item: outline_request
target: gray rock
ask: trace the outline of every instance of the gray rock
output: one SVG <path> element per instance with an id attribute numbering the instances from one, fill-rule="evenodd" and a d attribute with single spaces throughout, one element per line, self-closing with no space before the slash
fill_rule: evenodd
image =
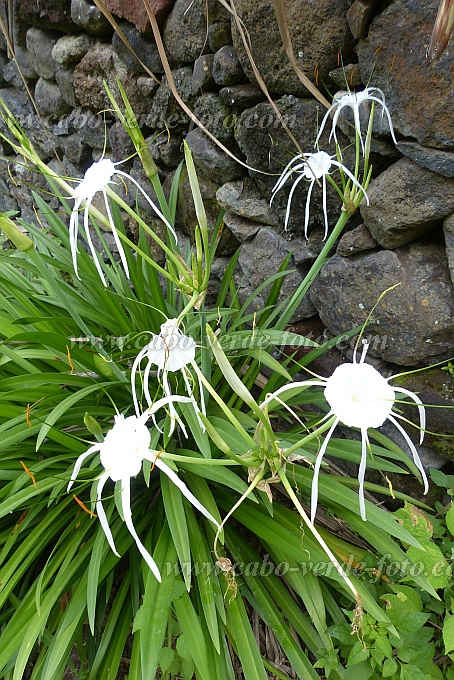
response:
<path id="1" fill-rule="evenodd" d="M 138 58 L 131 54 L 131 53 L 117 33 L 115 32 L 112 39 L 112 47 L 117 54 L 131 70 L 139 73 L 143 73 L 144 69 L 139 62 L 138 59 L 153 72 L 161 75 L 164 71 L 156 43 L 151 38 L 138 31 L 132 24 L 126 21 L 121 21 L 118 25 Z"/>
<path id="2" fill-rule="evenodd" d="M 241 113 L 235 127 L 235 138 L 246 159 L 247 164 L 256 171 L 249 171 L 255 182 L 262 197 L 269 202 L 274 187 L 280 175 L 289 162 L 298 152 L 269 103 L 262 103 Z M 291 96 L 286 96 L 275 102 L 284 120 L 299 144 L 303 153 L 312 153 L 318 130 L 317 123 L 324 116 L 325 109 L 314 100 L 300 100 Z M 288 228 L 289 232 L 298 236 L 304 234 L 305 207 L 309 182 L 301 181 L 293 195 Z M 311 197 L 309 229 L 324 230 L 324 224 L 321 188 L 315 185 Z M 290 178 L 273 200 L 272 208 L 279 218 L 283 230 L 288 198 L 293 182 Z M 335 190 L 328 183 L 327 190 L 327 208 L 329 225 L 333 227 L 338 218 L 341 205 L 339 197 Z M 354 167 L 354 154 L 352 148 L 347 148 L 349 144 L 348 140 L 339 130 L 338 139 L 343 151 L 344 163 L 349 167 Z M 320 139 L 320 149 L 328 149 L 329 127 L 327 125 Z M 333 172 L 333 180 L 338 181 L 338 174 Z"/>
<path id="3" fill-rule="evenodd" d="M 206 38 L 207 24 L 204 12 L 204 0 L 176 0 L 175 4 L 168 17 L 163 32 L 163 38 L 168 58 L 171 63 L 182 64 L 195 61 L 203 52 L 209 51 Z"/>
<path id="4" fill-rule="evenodd" d="M 12 196 L 1 191 L 0 196 L 0 211 L 2 212 L 15 211 L 19 212 L 19 208 L 17 200 Z"/>
<path id="5" fill-rule="evenodd" d="M 6 83 L 9 83 L 13 87 L 19 89 L 23 86 L 23 81 L 16 64 L 12 59 L 6 63 L 3 67 L 2 73 L 3 79 Z"/>
<path id="6" fill-rule="evenodd" d="M 232 85 L 240 81 L 244 76 L 243 70 L 233 45 L 225 45 L 218 50 L 214 56 L 213 67 L 213 78 L 217 85 L 224 86 Z"/>
<path id="7" fill-rule="evenodd" d="M 70 107 L 64 99 L 56 82 L 39 78 L 35 88 L 35 99 L 38 110 L 43 115 L 51 115 L 57 117 L 57 118 L 69 112 Z"/>
<path id="8" fill-rule="evenodd" d="M 98 36 L 109 36 L 113 34 L 113 29 L 103 14 L 93 3 L 88 0 L 71 0 L 71 16 L 72 20 L 75 24 L 89 33 Z"/>
<path id="9" fill-rule="evenodd" d="M 105 119 L 103 115 L 96 115 L 90 110 L 79 107 L 70 113 L 70 125 L 78 132 L 85 144 L 96 150 L 103 150 L 106 143 L 106 138 Z"/>
<path id="10" fill-rule="evenodd" d="M 337 336 L 363 323 L 383 292 L 397 284 L 401 284 L 387 293 L 381 300 L 373 315 L 373 321 L 367 325 L 367 334 L 373 334 L 374 340 L 369 351 L 374 355 L 402 366 L 426 365 L 454 356 L 454 346 L 453 289 L 443 245 L 419 241 L 392 251 L 384 250 L 344 258 L 336 254 L 328 260 L 311 287 L 311 299 L 330 332 Z"/>
<path id="11" fill-rule="evenodd" d="M 353 63 L 331 70 L 329 73 L 330 78 L 337 84 L 340 89 L 344 90 L 347 86 L 353 89 L 360 90 L 365 89 L 361 79 L 360 67 L 358 63 Z"/>
<path id="12" fill-rule="evenodd" d="M 222 88 L 219 92 L 220 97 L 225 104 L 234 108 L 243 110 L 253 106 L 261 102 L 265 99 L 265 96 L 261 89 L 249 83 L 246 83 Z"/>
<path id="13" fill-rule="evenodd" d="M 24 89 L 18 90 L 14 88 L 5 88 L 0 91 L 0 95 L 7 106 L 13 114 L 19 124 L 23 129 L 40 155 L 43 161 L 54 155 L 54 140 L 52 136 L 52 128 L 55 122 L 56 115 L 51 115 L 48 117 L 38 116 L 32 106 L 28 96 Z M 0 116 L 0 128 L 7 138 L 12 138 L 13 142 L 17 144 L 17 140 L 8 131 L 3 121 Z M 10 151 L 5 147 L 7 153 Z"/>
<path id="14" fill-rule="evenodd" d="M 19 17 L 25 26 L 36 26 L 41 29 L 53 29 L 68 32 L 74 32 L 74 25 L 71 19 L 71 0 L 33 0 L 21 0 L 16 2 Z"/>
<path id="15" fill-rule="evenodd" d="M 189 132 L 186 137 L 186 141 L 191 151 L 196 165 L 203 173 L 214 181 L 219 183 L 231 181 L 237 179 L 243 175 L 243 168 L 222 150 L 198 128 Z"/>
<path id="16" fill-rule="evenodd" d="M 75 132 L 75 128 L 72 123 L 72 118 L 70 113 L 69 115 L 61 117 L 52 129 L 52 134 L 56 137 L 67 136 Z"/>
<path id="17" fill-rule="evenodd" d="M 363 200 L 360 209 L 364 222 L 377 242 L 384 248 L 394 248 L 405 244 L 432 230 L 435 225 L 454 210 L 454 179 L 444 177 L 421 167 L 408 158 L 403 158 L 391 166 L 369 185 L 368 194 L 371 203 L 368 207 Z"/>
<path id="18" fill-rule="evenodd" d="M 231 29 L 231 25 L 230 21 L 219 21 L 217 22 L 209 23 L 208 28 L 208 43 L 211 50 L 216 51 L 225 45 L 230 44 L 232 40 Z"/>
<path id="19" fill-rule="evenodd" d="M 226 212 L 223 218 L 224 223 L 239 243 L 245 243 L 251 241 L 255 236 L 261 227 L 258 223 L 246 218 L 240 216 L 232 212 Z"/>
<path id="20" fill-rule="evenodd" d="M 215 257 L 212 264 L 210 275 L 210 279 L 207 290 L 207 303 L 213 308 L 217 303 L 217 298 L 226 269 L 230 261 L 230 257 Z"/>
<path id="21" fill-rule="evenodd" d="M 58 39 L 52 50 L 52 57 L 59 65 L 67 65 L 79 62 L 93 44 L 94 38 L 86 34 L 81 34 L 79 35 L 65 35 Z"/>
<path id="22" fill-rule="evenodd" d="M 75 92 L 74 81 L 74 68 L 66 66 L 58 66 L 55 73 L 55 78 L 63 99 L 69 107 L 74 108 L 79 107 L 79 102 Z"/>
<path id="23" fill-rule="evenodd" d="M 160 85 L 153 99 L 150 113 L 145 118 L 145 124 L 152 129 L 159 129 L 180 130 L 188 127 L 189 119 L 176 101 L 167 83 L 167 78 L 163 77 L 161 87 Z M 172 71 L 172 75 L 174 80 L 176 89 L 182 100 L 192 109 L 194 100 L 192 90 L 192 67 L 186 66 Z"/>
<path id="24" fill-rule="evenodd" d="M 216 195 L 220 206 L 227 210 L 240 216 L 262 224 L 273 226 L 278 226 L 280 222 L 279 218 L 271 208 L 267 200 L 258 196 L 254 182 L 249 178 L 244 178 L 246 179 L 227 183 L 220 187 Z"/>
<path id="25" fill-rule="evenodd" d="M 52 51 L 58 39 L 58 34 L 43 31 L 35 27 L 28 28 L 26 36 L 26 42 L 30 63 L 33 68 L 39 77 L 49 80 L 54 79 L 57 64 L 52 55 Z"/>
<path id="26" fill-rule="evenodd" d="M 152 96 L 157 89 L 158 85 L 158 82 L 152 78 L 147 76 L 139 76 L 137 79 L 137 88 L 143 97 L 148 98 Z"/>
<path id="27" fill-rule="evenodd" d="M 8 60 L 4 52 L 0 51 L 0 85 L 4 85 L 6 81 L 3 75 L 3 70 L 8 63 Z"/>
<path id="28" fill-rule="evenodd" d="M 233 116 L 228 108 L 217 94 L 209 92 L 201 95 L 196 99 L 194 107 L 194 113 L 197 118 L 214 137 L 223 143 L 228 142 L 233 136 L 233 126 L 235 122 L 235 116 Z"/>
<path id="29" fill-rule="evenodd" d="M 384 92 L 396 131 L 405 137 L 411 137 L 424 146 L 449 149 L 454 148 L 454 127 L 452 123 L 452 112 L 454 108 L 454 89 L 452 85 L 452 58 L 448 49 L 438 60 L 427 59 L 425 53 L 440 0 L 428 0 L 424 2 L 414 2 L 410 0 L 395 0 L 372 20 L 367 39 L 359 43 L 358 54 L 363 82 L 380 87 Z M 398 40 L 396 40 L 396 27 L 398 27 Z"/>
<path id="30" fill-rule="evenodd" d="M 118 160 L 122 160 L 134 154 L 135 148 L 133 143 L 129 135 L 121 123 L 117 122 L 110 127 L 108 131 L 108 136 L 109 144 L 114 159 Z"/>
<path id="31" fill-rule="evenodd" d="M 84 143 L 82 138 L 77 132 L 69 135 L 60 137 L 59 142 L 60 147 L 68 160 L 72 163 L 76 165 L 84 162 L 90 158 L 92 150 L 89 146 Z"/>
<path id="32" fill-rule="evenodd" d="M 348 257 L 364 251 L 376 248 L 378 244 L 364 224 L 362 224 L 350 231 L 344 233 L 338 243 L 337 250 L 337 254 L 343 257 Z"/>
<path id="33" fill-rule="evenodd" d="M 320 230 L 315 230 L 306 238 L 302 238 L 288 237 L 289 242 L 289 246 L 293 251 L 293 257 L 297 265 L 306 264 L 307 262 L 315 260 L 321 251 L 324 244 L 324 233 Z"/>
<path id="34" fill-rule="evenodd" d="M 452 281 L 454 286 L 454 213 L 448 217 L 444 221 L 443 226 L 445 239 L 447 259 Z"/>
<path id="35" fill-rule="evenodd" d="M 252 240 L 243 244 L 238 261 L 238 265 L 235 274 L 235 279 L 238 289 L 239 299 L 242 304 L 270 274 L 276 272 L 291 248 L 287 242 L 269 227 L 262 227 Z M 282 301 L 296 290 L 302 281 L 302 274 L 296 269 L 284 278 L 278 303 Z M 316 312 L 307 294 L 301 302 L 292 318 L 296 320 L 312 316 Z M 255 297 L 249 308 L 250 312 L 259 310 L 264 307 L 269 287 Z M 287 269 L 294 270 L 295 264 L 291 259 Z"/>
<path id="36" fill-rule="evenodd" d="M 184 157 L 184 154 L 182 144 L 182 135 L 174 134 L 169 138 L 163 135 L 159 137 L 160 144 L 158 145 L 160 158 L 167 167 L 176 168 Z"/>
<path id="37" fill-rule="evenodd" d="M 431 148 L 422 146 L 415 142 L 407 142 L 403 141 L 398 144 L 398 150 L 404 155 L 414 160 L 417 164 L 441 175 L 448 177 L 454 177 L 454 152 Z"/>
<path id="38" fill-rule="evenodd" d="M 25 48 L 19 45 L 15 45 L 15 55 L 16 61 L 19 67 L 23 77 L 27 79 L 36 79 L 38 76 L 31 64 L 28 52 Z"/>
<path id="39" fill-rule="evenodd" d="M 111 108 L 111 104 L 106 92 L 103 81 L 104 79 L 117 102 L 121 101 L 121 97 L 117 83 L 117 78 L 121 82 L 134 112 L 137 116 L 145 113 L 149 110 L 149 102 L 141 95 L 136 86 L 136 76 L 117 55 L 110 45 L 98 43 L 94 45 L 75 68 L 74 83 L 76 95 L 82 106 L 97 112 L 102 110 Z"/>
<path id="40" fill-rule="evenodd" d="M 338 65 L 338 50 L 342 53 L 344 60 L 348 61 L 354 44 L 346 17 L 350 4 L 349 0 L 294 0 L 286 9 L 287 20 L 297 62 L 302 71 L 315 83 L 316 78 L 314 72 L 317 66 L 320 81 L 326 80 L 329 72 Z M 256 0 L 238 0 L 235 6 L 238 13 L 247 28 L 251 41 L 251 49 L 257 67 L 269 91 L 276 94 L 292 93 L 299 96 L 307 96 L 307 91 L 294 72 L 285 52 L 279 30 L 272 2 L 256 2 Z M 242 41 L 235 24 L 233 22 L 233 42 L 245 74 L 251 82 L 255 82 L 255 77 Z"/>
<path id="41" fill-rule="evenodd" d="M 193 94 L 198 94 L 203 91 L 210 89 L 214 85 L 213 72 L 213 66 L 214 54 L 205 54 L 207 55 L 202 55 L 195 60 L 192 78 L 192 88 Z"/>

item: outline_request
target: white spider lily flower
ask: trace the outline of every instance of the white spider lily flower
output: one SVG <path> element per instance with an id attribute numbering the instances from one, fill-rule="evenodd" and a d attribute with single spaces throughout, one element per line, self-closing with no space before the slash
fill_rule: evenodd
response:
<path id="1" fill-rule="evenodd" d="M 414 462 L 421 474 L 424 484 L 424 494 L 428 491 L 427 477 L 416 448 L 407 433 L 396 419 L 403 418 L 392 409 L 396 400 L 396 393 L 400 393 L 414 400 L 418 408 L 420 421 L 420 445 L 423 441 L 425 425 L 425 411 L 421 400 L 412 392 L 403 388 L 390 386 L 389 382 L 392 378 L 385 379 L 375 368 L 364 362 L 368 347 L 368 343 L 363 343 L 363 352 L 358 363 L 355 350 L 352 363 L 344 363 L 337 367 L 329 378 L 322 378 L 286 385 L 267 397 L 262 404 L 262 408 L 274 400 L 284 403 L 276 398 L 285 391 L 301 387 L 320 386 L 324 387 L 324 396 L 330 407 L 330 412 L 322 419 L 325 421 L 331 418 L 332 422 L 316 458 L 311 493 L 311 521 L 314 522 L 318 498 L 318 479 L 322 460 L 333 432 L 339 423 L 361 429 L 362 451 L 358 475 L 361 519 L 366 520 L 364 493 L 364 480 L 367 456 L 367 450 L 369 446 L 368 429 L 381 427 L 387 419 L 394 424 L 405 439 L 412 453 Z"/>
<path id="2" fill-rule="evenodd" d="M 126 276 L 129 278 L 129 271 L 123 247 L 114 223 L 106 190 L 107 186 L 112 183 L 114 174 L 127 178 L 135 185 L 160 219 L 163 221 L 176 239 L 176 235 L 172 227 L 158 208 L 147 195 L 137 181 L 127 173 L 116 168 L 121 162 L 115 163 L 108 159 L 104 158 L 90 165 L 85 173 L 84 177 L 76 187 L 73 192 L 75 203 L 70 217 L 69 232 L 71 252 L 76 276 L 80 279 L 77 266 L 77 240 L 79 225 L 78 211 L 84 202 L 84 226 L 86 238 L 100 277 L 104 285 L 107 285 L 98 257 L 91 238 L 89 223 L 89 207 L 96 193 L 101 192 L 103 193 L 107 216 Z"/>
<path id="3" fill-rule="evenodd" d="M 365 197 L 367 205 L 369 205 L 369 199 L 365 190 L 347 167 L 335 159 L 337 157 L 330 155 L 323 151 L 303 155 L 299 154 L 290 161 L 284 170 L 275 186 L 273 187 L 270 205 L 277 193 L 283 186 L 293 173 L 299 173 L 290 191 L 287 204 L 284 227 L 287 230 L 292 198 L 295 190 L 298 185 L 303 179 L 310 180 L 309 186 L 306 199 L 304 232 L 306 239 L 309 220 L 310 201 L 314 184 L 318 180 L 322 179 L 324 224 L 325 228 L 324 239 L 326 239 L 328 228 L 328 221 L 326 200 L 326 176 L 330 174 L 331 167 L 334 166 L 342 170 L 349 178 L 354 183 L 356 187 L 362 191 Z"/>
<path id="4" fill-rule="evenodd" d="M 136 373 L 144 357 L 148 360 L 143 377 L 143 390 L 148 406 L 152 405 L 152 400 L 149 389 L 149 377 L 152 365 L 157 365 L 158 379 L 162 379 L 162 384 L 165 396 L 170 397 L 172 393 L 167 374 L 179 371 L 183 377 L 187 393 L 195 410 L 197 417 L 199 412 L 206 414 L 203 389 L 200 377 L 200 370 L 195 361 L 196 342 L 193 338 L 182 333 L 177 326 L 179 320 L 172 318 L 162 324 L 159 334 L 152 334 L 152 340 L 139 352 L 132 366 L 131 379 L 134 405 L 137 415 L 140 413 L 135 384 Z M 172 422 L 169 435 L 173 432 L 176 422 L 180 423 L 183 433 L 187 436 L 185 427 L 172 402 L 169 400 L 169 412 Z M 195 376 L 188 366 L 191 366 L 198 379 L 200 399 L 200 409 L 193 394 L 192 385 Z M 198 419 L 203 432 L 205 427 L 199 417 Z"/>
<path id="5" fill-rule="evenodd" d="M 382 108 L 382 116 L 386 113 L 393 141 L 397 145 L 391 118 L 388 107 L 386 106 L 384 94 L 382 90 L 376 87 L 369 87 L 359 93 L 349 92 L 340 92 L 334 98 L 333 105 L 329 108 L 324 117 L 314 145 L 316 146 L 331 112 L 335 111 L 333 118 L 329 142 L 333 136 L 337 144 L 336 129 L 337 123 L 342 111 L 345 107 L 352 109 L 354 118 L 355 129 L 361 141 L 363 156 L 365 152 L 361 129 L 359 109 L 362 103 L 366 101 L 371 101 L 379 104 Z M 379 96 L 374 96 L 376 92 Z"/>
<path id="6" fill-rule="evenodd" d="M 99 452 L 101 464 L 105 470 L 98 479 L 96 510 L 104 533 L 113 552 L 119 557 L 102 503 L 102 493 L 105 483 L 109 478 L 116 482 L 120 481 L 122 485 L 121 494 L 121 505 L 125 523 L 141 554 L 157 579 L 161 581 L 160 572 L 155 562 L 140 540 L 134 527 L 132 520 L 130 490 L 130 479 L 139 473 L 144 459 L 151 461 L 154 467 L 159 468 L 180 490 L 183 495 L 206 517 L 218 527 L 218 522 L 195 497 L 185 484 L 178 476 L 159 456 L 161 452 L 150 450 L 150 431 L 146 425 L 147 418 L 168 401 L 165 397 L 155 403 L 154 407 L 139 417 L 133 415 L 125 418 L 123 414 L 116 414 L 114 425 L 107 433 L 102 443 L 95 444 L 78 457 L 67 488 L 68 492 L 76 479 L 83 463 L 88 456 Z M 191 401 L 186 397 L 172 397 L 176 401 Z"/>

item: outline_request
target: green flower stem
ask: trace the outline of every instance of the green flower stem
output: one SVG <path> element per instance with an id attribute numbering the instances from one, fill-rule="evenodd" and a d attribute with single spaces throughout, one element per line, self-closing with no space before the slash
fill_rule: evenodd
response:
<path id="1" fill-rule="evenodd" d="M 342 211 L 340 216 L 332 232 L 326 241 L 324 246 L 303 281 L 293 295 L 287 307 L 279 319 L 276 328 L 282 329 L 287 326 L 292 316 L 303 298 L 307 293 L 313 281 L 323 266 L 331 249 L 334 245 L 342 232 L 350 217 L 350 213 Z"/>
<path id="2" fill-rule="evenodd" d="M 305 437 L 300 440 L 287 449 L 285 451 L 285 456 L 287 457 L 298 449 L 301 448 L 310 441 L 318 436 L 330 428 L 334 422 L 337 416 L 332 416 L 318 428 Z"/>
<path id="3" fill-rule="evenodd" d="M 281 467 L 278 471 L 279 478 L 290 497 L 303 520 L 310 530 L 314 537 L 322 548 L 352 593 L 358 606 L 361 607 L 361 597 L 348 576 L 345 572 L 340 563 L 312 523 L 297 497 L 287 478 L 283 468 Z"/>

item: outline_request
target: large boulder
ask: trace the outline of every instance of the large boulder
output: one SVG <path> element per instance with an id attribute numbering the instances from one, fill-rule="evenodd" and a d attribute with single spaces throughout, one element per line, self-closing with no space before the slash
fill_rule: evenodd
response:
<path id="1" fill-rule="evenodd" d="M 115 15 L 125 19 L 135 25 L 136 29 L 142 33 L 150 31 L 150 24 L 146 8 L 142 0 L 129 0 L 126 2 L 123 0 L 104 0 L 106 7 Z M 162 22 L 173 5 L 175 0 L 150 0 L 150 4 L 153 11 L 158 22 Z"/>
<path id="2" fill-rule="evenodd" d="M 452 114 L 454 107 L 454 89 L 452 83 L 452 54 L 448 49 L 438 61 L 427 58 L 426 50 L 439 4 L 439 0 L 427 0 L 421 3 L 410 0 L 396 0 L 372 20 L 367 39 L 359 43 L 358 52 L 362 81 L 383 89 L 396 132 L 404 136 L 414 138 L 422 145 L 439 148 L 454 148 L 454 128 Z"/>
<path id="3" fill-rule="evenodd" d="M 368 188 L 369 206 L 363 201 L 360 210 L 365 223 L 374 238 L 383 248 L 395 248 L 415 240 L 423 234 L 432 231 L 434 227 L 440 224 L 442 219 L 454 211 L 454 178 L 445 177 L 420 166 L 408 158 L 402 158 L 373 180 Z"/>
<path id="4" fill-rule="evenodd" d="M 136 86 L 136 79 L 135 75 L 118 56 L 110 45 L 98 43 L 91 48 L 75 68 L 74 77 L 74 85 L 76 97 L 81 104 L 96 112 L 111 108 L 111 104 L 106 92 L 103 82 L 105 80 L 117 101 L 121 101 L 121 96 L 117 84 L 117 78 L 121 81 L 133 110 L 136 115 L 142 114 L 149 110 L 149 103 L 140 93 Z"/>
<path id="5" fill-rule="evenodd" d="M 171 63 L 176 64 L 181 64 L 195 61 L 202 53 L 211 51 L 207 42 L 207 22 L 204 10 L 205 0 L 177 0 L 167 20 L 164 28 L 163 37 L 166 48 L 166 53 Z"/>
<path id="6" fill-rule="evenodd" d="M 71 19 L 71 0 L 21 0 L 17 2 L 19 17 L 26 26 L 36 26 L 42 29 L 56 29 L 67 32 L 73 32 L 77 29 Z"/>
<path id="7" fill-rule="evenodd" d="M 53 49 L 57 42 L 59 34 L 54 32 L 46 32 L 34 27 L 28 29 L 26 36 L 26 44 L 30 62 L 31 65 L 39 77 L 47 79 L 54 79 L 55 75 L 55 71 L 58 64 L 53 57 Z"/>
<path id="8" fill-rule="evenodd" d="M 250 241 L 243 242 L 235 275 L 238 291 L 239 300 L 242 305 L 264 281 L 267 277 L 277 272 L 284 259 L 293 248 L 290 244 L 272 229 L 268 227 L 262 227 Z M 292 257 L 286 269 L 292 271 L 284 277 L 278 304 L 295 292 L 301 283 L 309 267 L 308 264 L 297 269 Z M 315 309 L 307 294 L 300 303 L 292 318 L 294 320 L 307 318 L 314 315 Z M 270 286 L 255 296 L 248 308 L 250 312 L 262 310 L 265 305 Z"/>
<path id="9" fill-rule="evenodd" d="M 329 71 L 338 66 L 338 55 L 340 51 L 346 60 L 354 46 L 346 15 L 350 4 L 349 0 L 291 0 L 286 3 L 286 16 L 297 62 L 302 71 L 314 82 L 318 82 L 318 78 L 326 81 Z M 251 42 L 251 51 L 257 67 L 270 92 L 280 94 L 292 93 L 296 95 L 307 96 L 307 91 L 294 72 L 284 49 L 272 1 L 238 0 L 235 4 L 236 9 L 248 32 Z M 245 74 L 251 81 L 255 82 L 254 74 L 242 40 L 235 24 L 232 20 L 234 45 Z"/>
<path id="10" fill-rule="evenodd" d="M 426 365 L 452 357 L 454 353 L 453 287 L 448 268 L 444 243 L 427 243 L 420 241 L 394 250 L 371 251 L 346 258 L 336 255 L 329 259 L 314 282 L 311 289 L 311 299 L 329 330 L 336 335 L 343 333 L 365 322 L 372 308 L 378 303 L 365 333 L 372 336 L 370 353 L 386 360 L 403 366 Z M 380 296 L 388 289 L 397 284 L 401 284 L 389 292 L 379 301 Z"/>

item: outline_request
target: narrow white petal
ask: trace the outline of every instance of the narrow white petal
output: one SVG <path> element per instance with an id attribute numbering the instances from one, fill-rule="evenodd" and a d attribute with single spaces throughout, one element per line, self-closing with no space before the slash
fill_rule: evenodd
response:
<path id="1" fill-rule="evenodd" d="M 161 220 L 162 220 L 173 235 L 176 241 L 178 242 L 177 236 L 173 228 L 158 208 L 149 197 L 137 181 L 130 175 L 122 171 L 116 169 L 116 173 L 125 177 L 132 181 L 142 194 L 143 196 Z"/>
<path id="2" fill-rule="evenodd" d="M 97 496 L 96 511 L 103 530 L 109 544 L 111 548 L 115 555 L 120 556 L 116 549 L 113 538 L 102 503 L 101 497 L 103 488 L 106 482 L 109 477 L 109 473 L 104 473 L 100 478 L 98 482 L 97 489 Z"/>
<path id="3" fill-rule="evenodd" d="M 398 422 L 393 416 L 389 415 L 388 418 L 396 427 L 401 433 L 405 439 L 413 455 L 414 462 L 416 466 L 419 470 L 421 474 L 424 484 L 424 495 L 428 492 L 429 487 L 427 477 L 423 466 L 418 453 L 412 441 L 405 430 Z M 395 413 L 394 416 L 398 416 Z"/>
<path id="4" fill-rule="evenodd" d="M 382 110 L 386 113 L 389 125 L 392 138 L 395 144 L 397 145 L 397 141 L 395 135 L 391 118 L 388 108 L 384 102 L 377 98 L 370 95 L 369 99 L 378 103 L 382 106 Z"/>
<path id="5" fill-rule="evenodd" d="M 331 112 L 338 106 L 337 102 L 335 102 L 327 111 L 323 119 L 318 133 L 314 144 L 314 147 L 316 147 L 320 138 L 320 137 L 323 132 L 326 122 L 328 119 Z"/>
<path id="6" fill-rule="evenodd" d="M 314 468 L 314 473 L 311 492 L 311 523 L 314 523 L 317 508 L 318 498 L 318 479 L 322 460 L 330 439 L 339 422 L 338 417 L 336 419 L 326 435 L 320 451 L 318 452 Z"/>
<path id="7" fill-rule="evenodd" d="M 109 222 L 111 228 L 115 243 L 117 247 L 124 270 L 127 278 L 130 278 L 128 266 L 125 253 L 123 247 L 122 243 L 118 235 L 114 222 L 108 198 L 104 187 L 102 191 L 103 191 L 105 205 Z"/>
<path id="8" fill-rule="evenodd" d="M 353 109 L 355 128 L 360 139 L 360 141 L 363 155 L 363 157 L 365 152 L 363 138 L 361 132 L 361 128 L 359 112 L 359 104 L 356 104 L 352 106 Z"/>
<path id="9" fill-rule="evenodd" d="M 398 387 L 393 387 L 394 391 L 402 393 L 407 396 L 411 398 L 417 405 L 420 421 L 420 444 L 424 443 L 423 442 L 425 429 L 426 429 L 426 418 L 425 409 L 423 403 L 419 397 L 414 393 L 404 388 Z"/>
<path id="10" fill-rule="evenodd" d="M 146 366 L 144 373 L 143 383 L 144 389 L 145 398 L 149 407 L 152 403 L 152 399 L 149 390 L 149 377 L 151 370 L 151 368 L 153 364 L 149 361 Z"/>
<path id="11" fill-rule="evenodd" d="M 208 519 L 218 527 L 219 527 L 219 523 L 203 505 L 199 502 L 186 485 L 170 467 L 160 459 L 157 456 L 154 460 L 154 464 L 163 472 L 167 475 L 172 482 L 179 488 L 181 492 L 191 503 L 198 510 Z"/>
<path id="12" fill-rule="evenodd" d="M 361 459 L 358 473 L 359 491 L 359 498 L 361 518 L 365 521 L 366 519 L 366 515 L 364 493 L 364 481 L 366 468 L 367 458 L 367 448 L 369 444 L 367 429 L 361 429 L 362 443 L 362 448 Z"/>
<path id="13" fill-rule="evenodd" d="M 154 403 L 147 411 L 148 415 L 153 415 L 157 411 L 168 403 L 171 402 L 192 403 L 191 398 L 178 395 L 174 395 L 176 396 L 164 397 L 154 402 Z"/>
<path id="14" fill-rule="evenodd" d="M 108 286 L 104 276 L 98 257 L 98 255 L 94 247 L 91 237 L 88 220 L 88 212 L 90 205 L 90 201 L 87 201 L 85 206 L 84 213 L 84 226 L 86 238 L 95 264 L 99 275 L 104 285 L 104 286 Z"/>
<path id="15" fill-rule="evenodd" d="M 134 360 L 131 372 L 131 382 L 133 401 L 137 417 L 138 415 L 138 418 L 140 414 L 135 381 L 136 375 L 137 370 L 141 362 L 147 351 L 147 347 L 144 347 L 138 354 L 135 360 Z"/>
<path id="16" fill-rule="evenodd" d="M 346 105 L 342 104 L 337 106 L 333 119 L 331 132 L 329 137 L 329 141 L 330 143 L 332 137 L 334 137 L 335 142 L 337 145 L 338 142 L 336 134 L 336 128 L 338 120 L 342 110 L 344 106 Z"/>
<path id="17" fill-rule="evenodd" d="M 269 394 L 261 404 L 259 408 L 263 408 L 271 403 L 275 396 L 277 396 L 289 390 L 302 387 L 319 386 L 326 387 L 326 382 L 325 378 L 320 380 L 310 380 L 291 383 L 283 386 L 277 390 L 273 393 Z"/>
<path id="18" fill-rule="evenodd" d="M 287 230 L 290 212 L 292 198 L 295 190 L 298 184 L 304 179 L 304 175 L 302 173 L 295 181 L 290 191 L 288 199 L 286 212 L 285 217 L 284 229 Z"/>
<path id="19" fill-rule="evenodd" d="M 79 210 L 81 203 L 81 199 L 76 200 L 76 201 L 70 217 L 69 230 L 70 247 L 74 269 L 75 271 L 76 277 L 80 280 L 78 272 L 77 257 L 78 249 L 77 245 L 77 241 L 79 225 Z"/>
<path id="20" fill-rule="evenodd" d="M 130 502 L 130 478 L 122 480 L 121 501 L 125 523 L 130 533 L 134 538 L 136 545 L 147 564 L 158 581 L 161 582 L 161 574 L 155 562 L 142 543 L 139 538 L 133 524 Z"/>
<path id="21" fill-rule="evenodd" d="M 302 159 L 302 155 L 298 154 L 297 156 L 293 157 L 284 169 L 276 183 L 272 189 L 272 193 L 275 194 L 281 187 L 288 177 L 292 174 L 293 170 L 289 170 L 295 161 Z"/>
<path id="22" fill-rule="evenodd" d="M 67 493 L 69 491 L 77 477 L 83 463 L 87 457 L 100 450 L 101 444 L 95 444 L 87 450 L 87 451 L 80 455 L 76 461 L 70 480 L 67 487 Z"/>
<path id="23" fill-rule="evenodd" d="M 363 187 L 354 176 L 348 168 L 344 165 L 335 160 L 332 160 L 332 164 L 335 165 L 343 170 L 343 171 L 363 193 L 366 200 L 367 205 L 369 205 L 369 199 L 367 194 L 364 188 Z"/>

